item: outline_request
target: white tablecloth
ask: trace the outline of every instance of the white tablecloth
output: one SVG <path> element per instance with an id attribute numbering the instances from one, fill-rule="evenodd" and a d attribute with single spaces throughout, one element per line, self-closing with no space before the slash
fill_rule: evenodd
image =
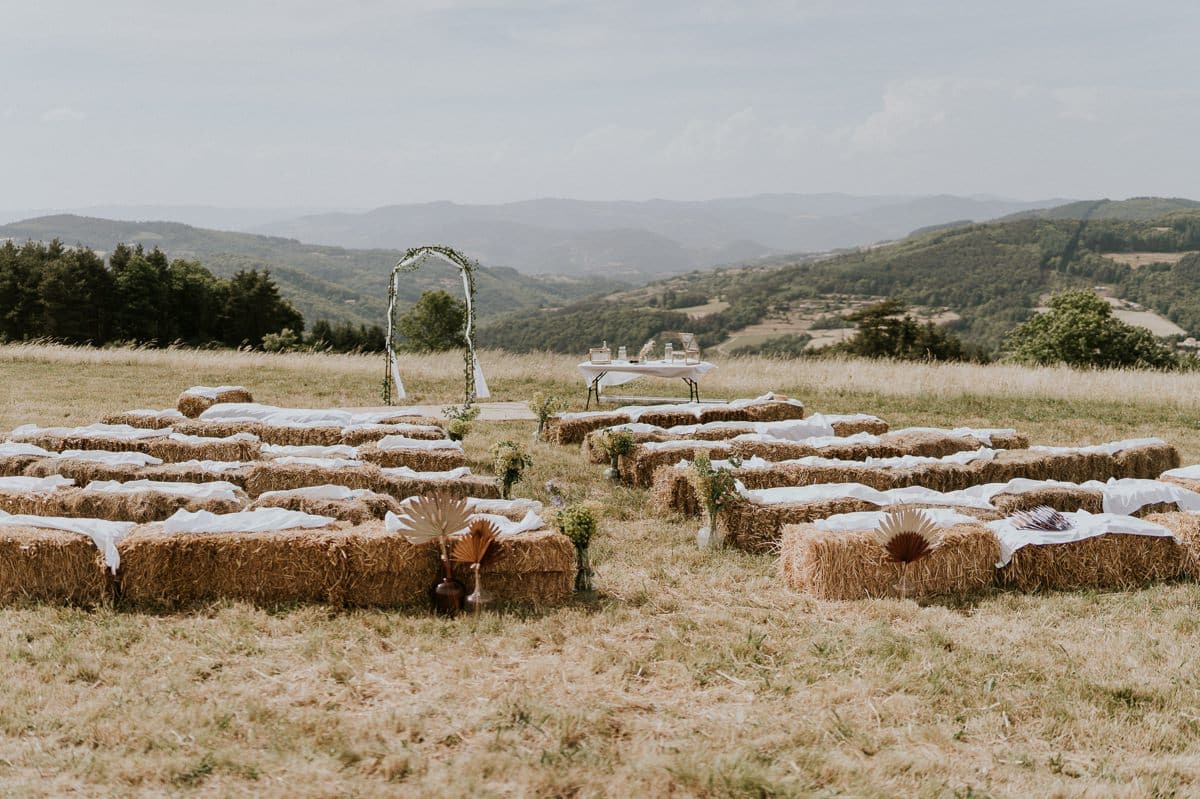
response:
<path id="1" fill-rule="evenodd" d="M 579 363 L 578 368 L 588 384 L 592 383 L 599 374 L 607 372 L 598 384 L 602 388 L 619 385 L 644 377 L 653 377 L 697 380 L 709 371 L 715 368 L 715 364 L 704 362 L 694 364 L 670 363 L 663 361 L 652 361 L 634 364 L 615 360 L 609 364 L 596 364 L 589 362 Z"/>

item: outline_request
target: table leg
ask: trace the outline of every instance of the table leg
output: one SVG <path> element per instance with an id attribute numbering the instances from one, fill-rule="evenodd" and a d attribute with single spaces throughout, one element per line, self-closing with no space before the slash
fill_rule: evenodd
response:
<path id="1" fill-rule="evenodd" d="M 600 372 L 589 384 L 587 400 L 585 407 L 585 411 L 590 409 L 590 404 L 593 394 L 594 394 L 599 408 L 600 391 L 601 391 L 600 381 L 607 375 L 607 372 Z"/>
<path id="2" fill-rule="evenodd" d="M 698 382 L 690 378 L 682 378 L 689 388 L 689 401 L 698 403 L 700 399 L 698 386 Z"/>

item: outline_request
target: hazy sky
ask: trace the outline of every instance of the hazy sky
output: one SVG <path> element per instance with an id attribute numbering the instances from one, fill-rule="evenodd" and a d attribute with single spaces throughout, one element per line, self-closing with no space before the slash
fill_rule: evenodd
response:
<path id="1" fill-rule="evenodd" d="M 361 0 L 24 2 L 1 0 L 0 208 L 71 207 L 106 203 L 351 206 L 438 200 L 491 202 L 549 196 L 589 199 L 698 199 L 765 192 L 988 193 L 1022 198 L 1200 194 L 1200 71 L 1195 64 L 1200 2 L 1174 1 L 877 0 L 870 2 L 720 2 L 659 0 L 583 2 L 390 2 Z"/>

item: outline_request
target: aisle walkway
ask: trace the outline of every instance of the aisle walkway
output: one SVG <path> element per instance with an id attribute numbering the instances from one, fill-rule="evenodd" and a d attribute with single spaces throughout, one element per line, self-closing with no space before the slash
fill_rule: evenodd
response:
<path id="1" fill-rule="evenodd" d="M 480 402 L 475 405 L 481 410 L 479 421 L 536 421 L 536 417 L 525 402 Z M 360 407 L 339 409 L 353 412 L 395 411 L 399 414 L 406 413 L 444 418 L 443 409 L 446 405 L 400 405 L 392 407 L 384 406 L 364 408 Z"/>

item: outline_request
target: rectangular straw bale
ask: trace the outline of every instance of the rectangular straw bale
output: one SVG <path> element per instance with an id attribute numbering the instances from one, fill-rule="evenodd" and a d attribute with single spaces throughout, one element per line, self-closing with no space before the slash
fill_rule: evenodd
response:
<path id="1" fill-rule="evenodd" d="M 189 419 L 185 421 L 179 421 L 172 425 L 174 431 L 182 434 L 205 437 L 222 438 L 242 433 L 248 433 L 254 435 L 265 443 L 271 443 L 262 434 L 267 425 L 257 421 L 238 421 Z"/>
<path id="2" fill-rule="evenodd" d="M 657 409 L 652 407 L 638 414 L 637 422 L 665 428 L 681 425 L 690 425 L 698 422 L 696 413 L 692 411 Z"/>
<path id="3" fill-rule="evenodd" d="M 232 388 L 225 391 L 217 392 L 215 399 L 185 392 L 181 394 L 177 402 L 177 409 L 186 416 L 194 419 L 214 405 L 225 403 L 253 403 L 253 396 L 243 388 Z"/>
<path id="4" fill-rule="evenodd" d="M 887 422 L 875 417 L 868 416 L 863 418 L 834 421 L 831 425 L 835 435 L 843 437 L 861 433 L 866 433 L 874 435 L 881 435 L 889 432 L 890 427 Z"/>
<path id="5" fill-rule="evenodd" d="M 401 534 L 387 531 L 382 524 L 374 523 L 353 528 L 346 536 L 345 548 L 347 579 L 342 597 L 346 605 L 365 607 L 398 607 L 414 605 L 428 606 L 430 590 L 443 573 L 438 547 L 432 542 L 418 546 L 410 543 Z"/>
<path id="6" fill-rule="evenodd" d="M 102 554 L 89 537 L 71 532 L 30 527 L 1 527 L 0 532 L 0 602 L 46 602 L 93 606 L 109 603 L 113 596 L 111 579 Z"/>
<path id="7" fill-rule="evenodd" d="M 926 457 L 942 457 L 960 452 L 980 449 L 984 445 L 978 439 L 966 436 L 955 436 L 945 432 L 923 431 L 902 432 L 898 431 L 880 436 L 880 448 L 894 451 L 896 456 L 908 455 Z M 891 455 L 882 455 L 879 457 L 888 457 Z"/>
<path id="8" fill-rule="evenodd" d="M 359 497 L 345 500 L 315 498 L 296 492 L 286 492 L 268 497 L 259 497 L 248 506 L 247 511 L 265 507 L 275 507 L 312 514 L 331 517 L 354 525 L 358 525 L 374 520 L 382 520 L 388 512 L 400 513 L 400 503 L 393 497 L 371 491 Z"/>
<path id="9" fill-rule="evenodd" d="M 446 438 L 446 432 L 442 426 L 434 424 L 425 424 L 419 425 L 415 423 L 385 424 L 381 423 L 353 428 L 342 428 L 339 443 L 351 446 L 358 446 L 368 443 L 376 442 L 387 435 L 401 435 L 409 438 L 435 440 Z"/>
<path id="10" fill-rule="evenodd" d="M 866 500 L 844 497 L 813 502 L 763 505 L 747 501 L 735 501 L 718 513 L 717 528 L 729 546 L 753 553 L 773 553 L 778 551 L 782 530 L 785 525 L 810 522 L 837 514 L 877 510 L 878 506 Z"/>
<path id="11" fill-rule="evenodd" d="M 1005 483 L 1017 478 L 1025 478 L 1033 480 L 1055 480 L 1063 482 L 1082 483 L 1093 479 L 1106 480 L 1115 474 L 1115 461 L 1111 455 L 1093 452 L 1044 452 L 1028 450 L 1005 450 L 997 453 L 993 460 L 976 462 L 966 466 L 962 485 L 954 486 L 959 488 L 988 483 Z"/>
<path id="12" fill-rule="evenodd" d="M 622 413 L 608 413 L 578 418 L 564 418 L 560 416 L 553 416 L 547 421 L 543 434 L 545 440 L 551 443 L 563 445 L 576 445 L 582 442 L 586 434 L 594 430 L 626 423 L 630 421 L 629 417 Z"/>
<path id="13" fill-rule="evenodd" d="M 1167 512 L 1145 515 L 1146 521 L 1157 524 L 1170 530 L 1178 540 L 1183 550 L 1183 574 L 1194 580 L 1200 579 L 1200 516 L 1186 512 Z"/>
<path id="14" fill-rule="evenodd" d="M 380 485 L 383 477 L 378 468 L 371 463 L 349 468 L 322 468 L 308 464 L 281 464 L 275 461 L 260 461 L 251 467 L 245 482 L 245 490 L 252 498 L 269 491 L 288 490 L 329 484 L 376 490 L 376 486 Z"/>
<path id="15" fill-rule="evenodd" d="M 15 515 L 47 516 L 56 517 L 73 516 L 65 511 L 72 496 L 79 493 L 81 489 L 66 487 L 52 491 L 36 492 L 28 491 L 0 490 L 0 511 Z"/>
<path id="16" fill-rule="evenodd" d="M 1125 534 L 1109 534 L 1067 543 L 1025 546 L 1015 551 L 1010 562 L 997 572 L 1000 585 L 1024 591 L 1099 589 L 1127 589 L 1139 587 L 1155 581 L 1179 577 L 1185 572 L 1187 559 L 1186 548 L 1172 538 Z"/>
<path id="17" fill-rule="evenodd" d="M 41 461 L 53 461 L 53 459 L 35 455 L 11 455 L 13 456 L 0 457 L 0 476 L 20 476 L 26 474 L 27 469 L 32 465 Z"/>
<path id="18" fill-rule="evenodd" d="M 556 531 L 542 530 L 496 539 L 482 565 L 481 582 L 484 591 L 491 593 L 499 603 L 539 607 L 549 607 L 565 603 L 573 597 L 576 568 L 576 550 L 570 540 Z M 455 564 L 455 574 L 471 593 L 474 586 L 474 579 L 470 568 L 463 564 Z"/>
<path id="19" fill-rule="evenodd" d="M 257 440 L 231 440 L 215 438 L 198 442 L 173 440 L 168 438 L 146 440 L 137 450 L 151 455 L 168 463 L 181 462 L 192 460 L 209 461 L 254 461 L 261 457 L 261 443 Z"/>
<path id="20" fill-rule="evenodd" d="M 447 425 L 447 420 L 439 417 L 426 415 L 401 413 L 394 416 L 383 417 L 377 420 L 377 424 L 386 425 L 404 425 L 427 426 L 436 426 L 445 429 Z"/>
<path id="21" fill-rule="evenodd" d="M 784 401 L 765 401 L 746 406 L 740 409 L 743 415 L 734 421 L 742 419 L 754 422 L 771 422 L 795 420 L 805 418 L 806 410 L 803 405 Z"/>
<path id="22" fill-rule="evenodd" d="M 169 609 L 217 600 L 241 600 L 266 606 L 299 602 L 342 602 L 349 580 L 346 532 L 336 528 L 234 533 L 163 533 L 160 525 L 146 525 L 136 529 L 118 545 L 121 561 L 121 592 L 126 602 L 139 607 Z"/>
<path id="23" fill-rule="evenodd" d="M 1000 556 L 999 542 L 987 527 L 981 523 L 956 525 L 943 529 L 941 543 L 933 552 L 911 564 L 904 565 L 892 562 L 869 530 L 849 532 L 821 531 L 811 524 L 788 525 L 784 527 L 780 551 L 781 576 L 790 588 L 827 600 L 848 600 L 900 596 L 902 587 L 908 597 L 915 598 L 939 595 L 961 596 L 985 589 L 993 583 L 996 563 Z"/>
<path id="24" fill-rule="evenodd" d="M 160 465 L 143 467 L 137 471 L 137 476 L 129 479 L 142 479 L 166 482 L 184 482 L 199 483 L 217 481 L 229 482 L 244 490 L 254 463 L 247 462 L 238 468 L 221 471 L 209 471 L 182 463 L 165 463 Z"/>
<path id="25" fill-rule="evenodd" d="M 588 433 L 585 437 L 581 448 L 583 456 L 588 462 L 596 464 L 605 464 L 609 462 L 609 457 L 600 444 L 601 439 L 606 433 L 606 429 L 599 429 Z M 677 438 L 668 434 L 664 431 L 645 432 L 631 433 L 635 443 L 640 444 L 650 442 L 660 442 Z"/>
<path id="26" fill-rule="evenodd" d="M 41 458 L 29 465 L 24 472 L 24 476 L 37 477 L 46 477 L 56 475 L 74 479 L 77 485 L 81 486 L 93 481 L 104 480 L 115 480 L 121 482 L 126 482 L 137 479 L 142 476 L 142 467 L 129 464 L 111 464 L 71 458 Z"/>
<path id="27" fill-rule="evenodd" d="M 995 449 L 1025 449 L 1029 447 L 1030 443 L 1028 436 L 1015 431 L 1013 432 L 994 432 L 989 435 L 990 441 L 989 446 Z"/>
<path id="28" fill-rule="evenodd" d="M 1175 447 L 1165 443 L 1132 447 L 1122 450 L 1115 455 L 1116 468 L 1113 477 L 1123 478 L 1155 479 L 1161 472 L 1180 467 L 1180 456 Z"/>
<path id="29" fill-rule="evenodd" d="M 500 486 L 494 478 L 478 475 L 449 479 L 428 479 L 381 475 L 371 489 L 402 501 L 410 497 L 433 494 L 443 492 L 453 497 L 474 497 L 482 499 L 500 499 Z"/>
<path id="30" fill-rule="evenodd" d="M 1062 512 L 1071 512 L 1083 510 L 1096 514 L 1103 512 L 1103 493 L 1097 490 L 1084 488 L 1079 486 L 1048 486 L 1034 490 L 1014 493 L 1002 493 L 994 496 L 991 502 L 1003 516 L 1007 516 L 1018 510 L 1028 510 L 1041 506 L 1049 507 Z"/>
<path id="31" fill-rule="evenodd" d="M 176 432 L 192 435 L 211 437 L 224 437 L 242 432 L 250 433 L 259 438 L 262 443 L 268 444 L 298 446 L 332 446 L 342 443 L 342 426 L 328 425 L 305 427 L 295 427 L 269 424 L 259 421 L 196 420 L 173 425 Z"/>
<path id="32" fill-rule="evenodd" d="M 714 459 L 727 458 L 732 452 L 732 448 L 721 442 L 697 442 L 695 446 L 675 449 L 657 450 L 649 450 L 639 445 L 632 453 L 619 457 L 618 468 L 624 481 L 628 484 L 638 487 L 650 487 L 653 483 L 655 472 L 660 468 L 675 465 L 682 459 L 693 460 L 697 455 L 705 454 Z"/>
<path id="33" fill-rule="evenodd" d="M 128 521 L 142 524 L 165 520 L 179 510 L 196 511 L 202 510 L 220 514 L 237 512 L 244 509 L 248 501 L 245 497 L 241 499 L 197 498 L 150 490 L 126 493 L 73 490 L 61 492 L 63 496 L 59 501 L 60 512 L 53 515 L 76 518 L 91 518 L 115 521 Z"/>
<path id="34" fill-rule="evenodd" d="M 1161 481 L 1178 485 L 1188 490 L 1200 492 L 1200 479 L 1162 475 L 1160 474 L 1156 479 Z"/>
<path id="35" fill-rule="evenodd" d="M 673 466 L 657 470 L 650 492 L 649 506 L 662 511 L 673 511 L 688 515 L 698 515 L 701 510 L 699 499 L 688 477 L 689 470 L 683 467 Z"/>
<path id="36" fill-rule="evenodd" d="M 464 452 L 460 449 L 380 449 L 376 443 L 367 443 L 359 448 L 359 459 L 386 468 L 407 467 L 416 471 L 443 471 L 465 466 L 467 462 Z"/>
<path id="37" fill-rule="evenodd" d="M 127 412 L 116 414 L 111 414 L 103 417 L 103 423 L 113 425 L 126 425 L 132 427 L 144 429 L 161 429 L 172 428 L 176 425 L 185 422 L 186 418 L 182 419 L 175 415 L 158 413 L 154 414 L 143 414 Z"/>

